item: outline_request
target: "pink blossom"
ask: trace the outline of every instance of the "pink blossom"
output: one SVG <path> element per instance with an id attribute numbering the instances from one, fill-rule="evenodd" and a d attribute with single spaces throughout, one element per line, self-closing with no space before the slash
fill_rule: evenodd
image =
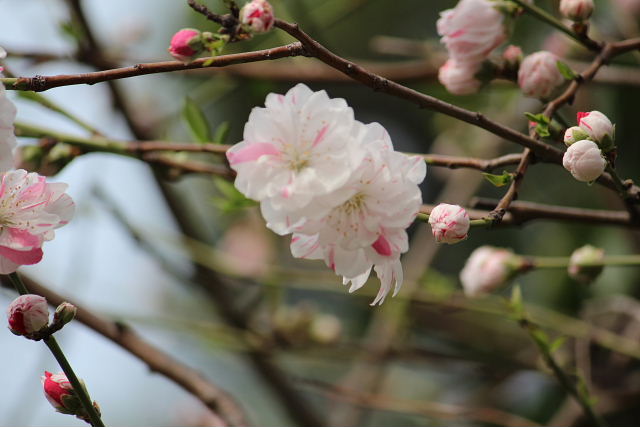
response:
<path id="1" fill-rule="evenodd" d="M 240 12 L 240 22 L 253 33 L 263 33 L 272 29 L 275 19 L 273 9 L 270 3 L 265 0 L 252 0 L 243 7 Z"/>
<path id="2" fill-rule="evenodd" d="M 17 144 L 16 138 L 14 132 L 14 123 L 16 115 L 16 108 L 12 101 L 7 98 L 5 86 L 0 83 L 0 173 L 12 169 L 14 166 L 14 150 Z"/>
<path id="3" fill-rule="evenodd" d="M 574 21 L 582 21 L 586 20 L 590 17 L 593 12 L 594 8 L 594 4 L 593 0 L 560 0 L 560 11 L 562 15 Z"/>
<path id="4" fill-rule="evenodd" d="M 450 58 L 445 64 L 440 67 L 438 75 L 439 80 L 447 89 L 451 93 L 457 95 L 464 95 L 476 93 L 483 83 L 474 77 L 480 68 L 480 64 L 466 63 L 460 64 Z"/>
<path id="5" fill-rule="evenodd" d="M 77 399 L 74 392 L 71 384 L 64 373 L 53 374 L 49 372 L 45 371 L 45 375 L 42 378 L 42 382 L 45 396 L 49 403 L 59 412 L 67 414 L 74 413 L 71 409 L 69 404 L 71 399 Z"/>
<path id="6" fill-rule="evenodd" d="M 20 169 L 2 174 L 2 180 L 0 186 L 0 274 L 8 274 L 14 272 L 19 266 L 38 263 L 43 255 L 41 247 L 44 242 L 54 238 L 54 230 L 68 223 L 72 217 L 75 209 L 72 199 L 64 191 L 68 185 L 61 183 L 47 183 L 45 177 Z"/>
<path id="7" fill-rule="evenodd" d="M 447 243 L 451 244 L 459 242 L 467 238 L 470 225 L 470 220 L 466 210 L 459 206 L 441 203 L 432 210 L 429 219 L 429 224 L 431 225 L 433 236 L 438 243 Z"/>
<path id="8" fill-rule="evenodd" d="M 519 46 L 513 45 L 509 45 L 504 51 L 502 56 L 504 60 L 509 66 L 514 67 L 518 66 L 521 62 L 523 58 L 523 54 L 522 50 Z"/>
<path id="9" fill-rule="evenodd" d="M 46 327 L 49 322 L 49 313 L 47 300 L 42 296 L 31 294 L 27 294 L 18 297 L 10 304 L 7 310 L 9 327 L 12 332 L 17 335 L 29 335 L 39 331 Z"/>
<path id="10" fill-rule="evenodd" d="M 582 130 L 588 134 L 589 138 L 599 144 L 607 142 L 606 139 L 608 138 L 612 144 L 615 134 L 615 127 L 611 122 L 606 115 L 598 111 L 593 111 L 589 112 L 581 112 L 577 113 L 577 117 L 578 125 Z"/>
<path id="11" fill-rule="evenodd" d="M 460 274 L 460 279 L 463 285 L 464 291 L 467 296 L 474 297 L 489 293 L 505 284 L 511 275 L 515 270 L 512 261 L 515 256 L 511 250 L 486 246 L 481 246 L 472 252 Z"/>
<path id="12" fill-rule="evenodd" d="M 204 47 L 202 41 L 202 37 L 200 31 L 193 29 L 181 29 L 172 37 L 168 51 L 172 56 L 178 60 L 186 63 L 190 62 L 198 55 L 202 52 Z"/>
<path id="13" fill-rule="evenodd" d="M 602 273 L 604 266 L 602 265 L 592 265 L 594 264 L 603 262 L 605 253 L 604 249 L 595 247 L 590 245 L 586 245 L 577 249 L 571 255 L 568 269 L 568 273 L 570 277 L 579 282 L 587 284 L 593 281 Z"/>
<path id="14" fill-rule="evenodd" d="M 600 148 L 592 141 L 586 140 L 576 142 L 569 146 L 563 157 L 563 167 L 570 172 L 575 179 L 584 182 L 591 182 L 597 179 L 604 171 L 607 162 L 603 157 Z"/>
<path id="15" fill-rule="evenodd" d="M 551 53 L 546 51 L 540 51 L 525 57 L 520 67 L 518 74 L 518 83 L 524 94 L 531 97 L 543 99 L 548 99 L 559 85 L 564 83 L 564 78 L 557 67 L 557 57 Z"/>
<path id="16" fill-rule="evenodd" d="M 504 18 L 503 14 L 496 9 L 496 4 L 489 0 L 461 0 L 455 8 L 443 11 L 437 23 L 437 30 L 442 37 L 441 41 L 447 48 L 450 58 L 454 60 L 459 64 L 467 63 L 478 64 L 488 57 L 491 51 L 501 44 L 506 38 L 505 28 L 503 24 Z"/>

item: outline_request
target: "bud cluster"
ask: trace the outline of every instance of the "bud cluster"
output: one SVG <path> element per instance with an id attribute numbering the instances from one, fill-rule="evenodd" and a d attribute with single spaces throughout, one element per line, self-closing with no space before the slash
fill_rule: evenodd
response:
<path id="1" fill-rule="evenodd" d="M 605 170 L 607 163 L 605 155 L 615 150 L 615 127 L 605 115 L 597 110 L 589 112 L 579 112 L 577 116 L 578 126 L 574 126 L 567 129 L 564 135 L 564 141 L 568 148 L 563 158 L 563 165 L 578 181 L 591 182 L 597 179 Z"/>
<path id="2" fill-rule="evenodd" d="M 58 306 L 54 315 L 53 322 L 49 324 L 49 313 L 47 300 L 42 296 L 31 294 L 26 294 L 18 297 L 10 304 L 7 311 L 8 321 L 10 331 L 16 335 L 23 336 L 29 339 L 38 340 L 42 339 L 61 329 L 65 324 L 69 322 L 75 317 L 76 311 L 76 307 L 69 303 L 65 302 Z"/>

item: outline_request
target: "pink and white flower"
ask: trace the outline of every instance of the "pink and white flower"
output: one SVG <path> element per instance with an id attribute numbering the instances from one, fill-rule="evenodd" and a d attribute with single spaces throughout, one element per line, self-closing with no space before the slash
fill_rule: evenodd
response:
<path id="1" fill-rule="evenodd" d="M 576 142 L 569 146 L 563 157 L 563 165 L 566 170 L 570 172 L 575 179 L 584 182 L 591 182 L 597 179 L 604 171 L 607 163 L 602 154 L 601 150 L 595 142 L 588 140 L 584 140 Z"/>
<path id="2" fill-rule="evenodd" d="M 441 84 L 443 84 L 449 92 L 455 95 L 464 95 L 476 93 L 483 83 L 474 77 L 481 67 L 480 63 L 466 63 L 458 64 L 455 60 L 449 59 L 439 68 L 438 78 Z"/>
<path id="3" fill-rule="evenodd" d="M 487 58 L 491 51 L 501 44 L 506 38 L 504 23 L 504 15 L 496 9 L 496 4 L 489 0 L 460 0 L 455 8 L 441 12 L 440 18 L 437 22 L 437 31 L 442 36 L 441 41 L 446 46 L 450 57 L 459 64 L 467 63 L 478 64 Z"/>
<path id="4" fill-rule="evenodd" d="M 433 236 L 438 243 L 447 243 L 452 244 L 467 239 L 470 226 L 470 219 L 468 214 L 465 209 L 457 205 L 442 203 L 433 208 L 429 217 L 429 224 L 431 225 Z"/>
<path id="5" fill-rule="evenodd" d="M 71 384 L 64 373 L 53 374 L 45 370 L 45 374 L 41 379 L 42 381 L 44 393 L 47 400 L 58 412 L 66 414 L 74 414 L 78 408 L 79 404 L 76 397 Z M 75 403 L 75 408 L 73 408 L 73 403 Z M 72 403 L 73 400 L 77 401 Z"/>
<path id="6" fill-rule="evenodd" d="M 325 91 L 313 92 L 304 84 L 299 84 L 283 95 L 271 93 L 267 97 L 264 108 L 254 108 L 244 129 L 244 140 L 228 150 L 227 157 L 231 167 L 238 173 L 234 185 L 247 197 L 261 202 L 262 213 L 268 221 L 267 226 L 277 233 L 283 235 L 292 231 L 294 225 L 303 218 L 321 217 L 334 205 L 323 206 L 317 202 L 318 198 L 334 192 L 343 187 L 363 158 L 359 133 L 363 130 L 355 122 L 352 110 L 343 99 L 330 99 Z"/>
<path id="7" fill-rule="evenodd" d="M 380 290 L 372 305 L 381 304 L 391 289 L 395 287 L 394 296 L 401 287 L 403 276 L 400 255 L 408 250 L 408 237 L 405 230 L 412 223 L 419 211 L 422 199 L 418 184 L 425 178 L 426 166 L 421 157 L 411 157 L 394 151 L 388 134 L 384 128 L 376 123 L 362 126 L 365 131 L 366 156 L 342 189 L 334 194 L 326 196 L 322 202 L 328 204 L 331 198 L 334 205 L 333 209 L 321 218 L 307 220 L 295 227 L 291 247 L 294 257 L 323 260 L 338 275 L 343 276 L 343 284 L 351 283 L 350 292 L 357 290 L 365 284 L 373 268 L 381 282 Z"/>
<path id="8" fill-rule="evenodd" d="M 12 169 L 14 166 L 14 150 L 17 144 L 16 138 L 14 132 L 14 123 L 16 116 L 16 108 L 12 101 L 7 98 L 5 86 L 0 82 L 0 173 Z"/>
<path id="9" fill-rule="evenodd" d="M 8 317 L 9 328 L 15 335 L 30 335 L 40 331 L 49 325 L 49 313 L 47 300 L 42 296 L 31 294 L 26 294 L 18 297 L 9 305 L 7 313 Z"/>
<path id="10" fill-rule="evenodd" d="M 45 241 L 52 240 L 55 234 L 54 230 L 68 223 L 74 214 L 75 206 L 72 200 L 65 192 L 67 185 L 63 183 L 47 183 L 45 177 L 19 169 L 2 174 L 0 189 L 0 274 L 8 274 L 14 272 L 21 265 L 37 264 L 43 257 L 42 246 Z"/>
<path id="11" fill-rule="evenodd" d="M 582 130 L 588 134 L 589 138 L 599 144 L 606 142 L 607 138 L 612 143 L 615 136 L 615 127 L 611 122 L 606 115 L 598 111 L 592 111 L 590 112 L 581 112 L 577 113 L 577 117 L 578 125 Z"/>
<path id="12" fill-rule="evenodd" d="M 240 12 L 240 22 L 253 33 L 263 33 L 272 29 L 275 19 L 273 9 L 270 3 L 265 0 L 252 0 L 243 7 Z"/>
<path id="13" fill-rule="evenodd" d="M 562 15 L 572 20 L 577 22 L 586 20 L 590 17 L 593 12 L 594 8 L 594 4 L 593 0 L 561 0 L 559 8 Z"/>
<path id="14" fill-rule="evenodd" d="M 557 66 L 557 57 L 552 53 L 545 51 L 540 51 L 525 57 L 520 67 L 518 74 L 518 84 L 525 95 L 536 98 L 547 99 L 551 96 L 555 89 L 564 83 L 564 79 Z"/>
<path id="15" fill-rule="evenodd" d="M 182 29 L 175 33 L 170 42 L 170 46 L 168 50 L 171 55 L 178 60 L 186 63 L 190 62 L 203 51 L 204 47 L 202 36 L 199 30 L 187 28 L 188 29 Z"/>
<path id="16" fill-rule="evenodd" d="M 462 283 L 465 294 L 471 297 L 475 297 L 489 293 L 504 285 L 514 272 L 517 271 L 518 265 L 522 261 L 511 250 L 489 246 L 481 246 L 472 252 L 460 274 L 460 279 Z"/>

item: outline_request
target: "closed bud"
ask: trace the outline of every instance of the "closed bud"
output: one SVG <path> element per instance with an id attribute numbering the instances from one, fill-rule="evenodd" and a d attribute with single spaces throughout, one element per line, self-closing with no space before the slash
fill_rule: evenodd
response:
<path id="1" fill-rule="evenodd" d="M 56 309 L 53 322 L 60 325 L 60 327 L 74 319 L 77 311 L 77 308 L 73 305 L 67 302 L 63 302 L 63 303 L 59 305 Z"/>
<path id="2" fill-rule="evenodd" d="M 265 0 L 252 0 L 243 7 L 240 12 L 240 21 L 247 31 L 254 33 L 265 33 L 272 29 L 275 19 L 273 9 L 270 3 Z"/>
<path id="3" fill-rule="evenodd" d="M 310 326 L 310 338 L 317 343 L 325 345 L 335 343 L 339 340 L 342 333 L 342 325 L 338 317 L 331 314 L 318 314 L 313 319 Z"/>
<path id="4" fill-rule="evenodd" d="M 564 83 L 564 78 L 557 67 L 557 57 L 552 53 L 545 51 L 540 51 L 528 56 L 523 60 L 518 73 L 518 84 L 525 95 L 536 98 L 543 99 L 548 99 L 558 87 Z"/>
<path id="5" fill-rule="evenodd" d="M 598 111 L 592 111 L 590 112 L 579 112 L 577 115 L 578 126 L 589 135 L 589 139 L 594 140 L 603 151 L 608 152 L 614 148 L 615 136 L 615 127 L 611 122 L 606 115 Z"/>
<path id="6" fill-rule="evenodd" d="M 601 263 L 604 259 L 604 250 L 590 245 L 586 245 L 575 250 L 570 257 L 570 262 L 568 268 L 568 275 L 580 283 L 588 284 L 595 280 L 601 273 L 604 267 L 603 265 L 592 265 L 594 264 Z"/>
<path id="7" fill-rule="evenodd" d="M 49 313 L 47 300 L 42 296 L 30 294 L 26 294 L 17 298 L 9 305 L 8 312 L 8 318 L 9 328 L 14 334 L 19 335 L 29 336 L 38 332 L 46 328 L 49 322 Z"/>
<path id="8" fill-rule="evenodd" d="M 71 384 L 64 373 L 53 374 L 45 370 L 45 374 L 42 378 L 42 382 L 45 396 L 48 401 L 56 410 L 58 412 L 65 414 L 76 414 L 81 406 L 80 402 L 75 393 Z"/>
<path id="9" fill-rule="evenodd" d="M 570 172 L 575 179 L 584 182 L 591 182 L 597 179 L 604 171 L 606 166 L 606 162 L 599 147 L 593 141 L 587 140 L 580 140 L 569 146 L 563 157 L 563 167 Z"/>
<path id="10" fill-rule="evenodd" d="M 433 209 L 429 217 L 429 223 L 432 229 L 432 233 L 435 239 L 439 243 L 447 243 L 452 244 L 464 240 L 468 237 L 468 233 L 470 226 L 470 219 L 465 209 L 457 205 L 453 205 L 441 203 Z"/>
<path id="11" fill-rule="evenodd" d="M 589 136 L 581 127 L 575 126 L 568 128 L 565 132 L 564 137 L 564 141 L 565 145 L 569 146 L 578 141 L 588 139 Z"/>
<path id="12" fill-rule="evenodd" d="M 450 58 L 445 64 L 440 67 L 438 77 L 440 83 L 444 85 L 449 92 L 455 95 L 466 95 L 476 93 L 482 85 L 481 81 L 475 78 L 475 74 L 480 70 L 481 64 L 468 64 L 466 63 L 460 64 Z"/>
<path id="13" fill-rule="evenodd" d="M 193 29 L 181 29 L 172 37 L 168 51 L 176 59 L 183 62 L 188 63 L 194 60 L 196 57 L 202 53 L 205 47 L 203 42 L 202 35 L 199 30 Z"/>
<path id="14" fill-rule="evenodd" d="M 487 294 L 503 286 L 515 275 L 525 267 L 525 262 L 523 258 L 514 254 L 511 250 L 489 246 L 481 246 L 472 252 L 460 274 L 460 279 L 462 283 L 465 294 L 470 297 L 475 297 Z"/>
<path id="15" fill-rule="evenodd" d="M 577 22 L 583 21 L 589 19 L 594 9 L 594 4 L 593 0 L 560 0 L 560 10 L 561 14 L 567 18 Z"/>
<path id="16" fill-rule="evenodd" d="M 513 45 L 509 45 L 504 51 L 502 56 L 504 60 L 506 66 L 510 68 L 517 68 L 523 60 L 523 54 L 522 50 L 519 46 Z"/>

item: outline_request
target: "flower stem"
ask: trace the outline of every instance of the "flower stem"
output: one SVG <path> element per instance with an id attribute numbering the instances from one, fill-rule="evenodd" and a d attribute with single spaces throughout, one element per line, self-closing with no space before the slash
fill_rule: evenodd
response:
<path id="1" fill-rule="evenodd" d="M 105 427 L 98 412 L 94 407 L 88 394 L 85 388 L 79 380 L 54 337 L 51 336 L 43 339 L 43 340 L 55 358 L 70 382 L 76 395 L 77 395 L 89 419 L 88 422 L 94 427 Z M 22 295 L 29 294 L 28 290 L 17 273 L 8 274 L 10 280 L 18 292 Z"/>
<path id="2" fill-rule="evenodd" d="M 559 20 L 544 10 L 532 4 L 527 3 L 525 0 L 509 0 L 515 3 L 531 15 L 544 22 L 554 27 L 567 35 L 591 51 L 601 51 L 601 45 L 590 39 L 585 35 L 578 34 L 570 28 L 565 25 Z"/>
<path id="3" fill-rule="evenodd" d="M 636 266 L 640 265 L 640 254 L 635 254 L 633 255 L 619 255 L 607 256 L 598 262 L 580 262 L 580 265 L 586 267 L 623 266 Z M 526 257 L 527 260 L 532 268 L 565 268 L 569 266 L 570 262 L 570 257 Z"/>
<path id="4" fill-rule="evenodd" d="M 492 219 L 483 218 L 481 219 L 470 220 L 470 226 L 475 227 L 484 227 L 491 226 L 492 224 Z M 416 218 L 416 220 L 424 222 L 428 222 L 430 215 L 425 213 L 419 213 Z"/>
<path id="5" fill-rule="evenodd" d="M 553 356 L 551 348 L 546 341 L 541 338 L 542 335 L 539 327 L 527 319 L 526 313 L 522 312 L 519 316 L 518 321 L 520 325 L 529 335 L 534 342 L 540 353 L 545 363 L 551 370 L 560 384 L 577 402 L 581 407 L 588 418 L 596 425 L 600 427 L 607 427 L 606 422 L 594 411 L 592 401 L 587 389 L 578 389 L 575 381 L 562 369 Z"/>

